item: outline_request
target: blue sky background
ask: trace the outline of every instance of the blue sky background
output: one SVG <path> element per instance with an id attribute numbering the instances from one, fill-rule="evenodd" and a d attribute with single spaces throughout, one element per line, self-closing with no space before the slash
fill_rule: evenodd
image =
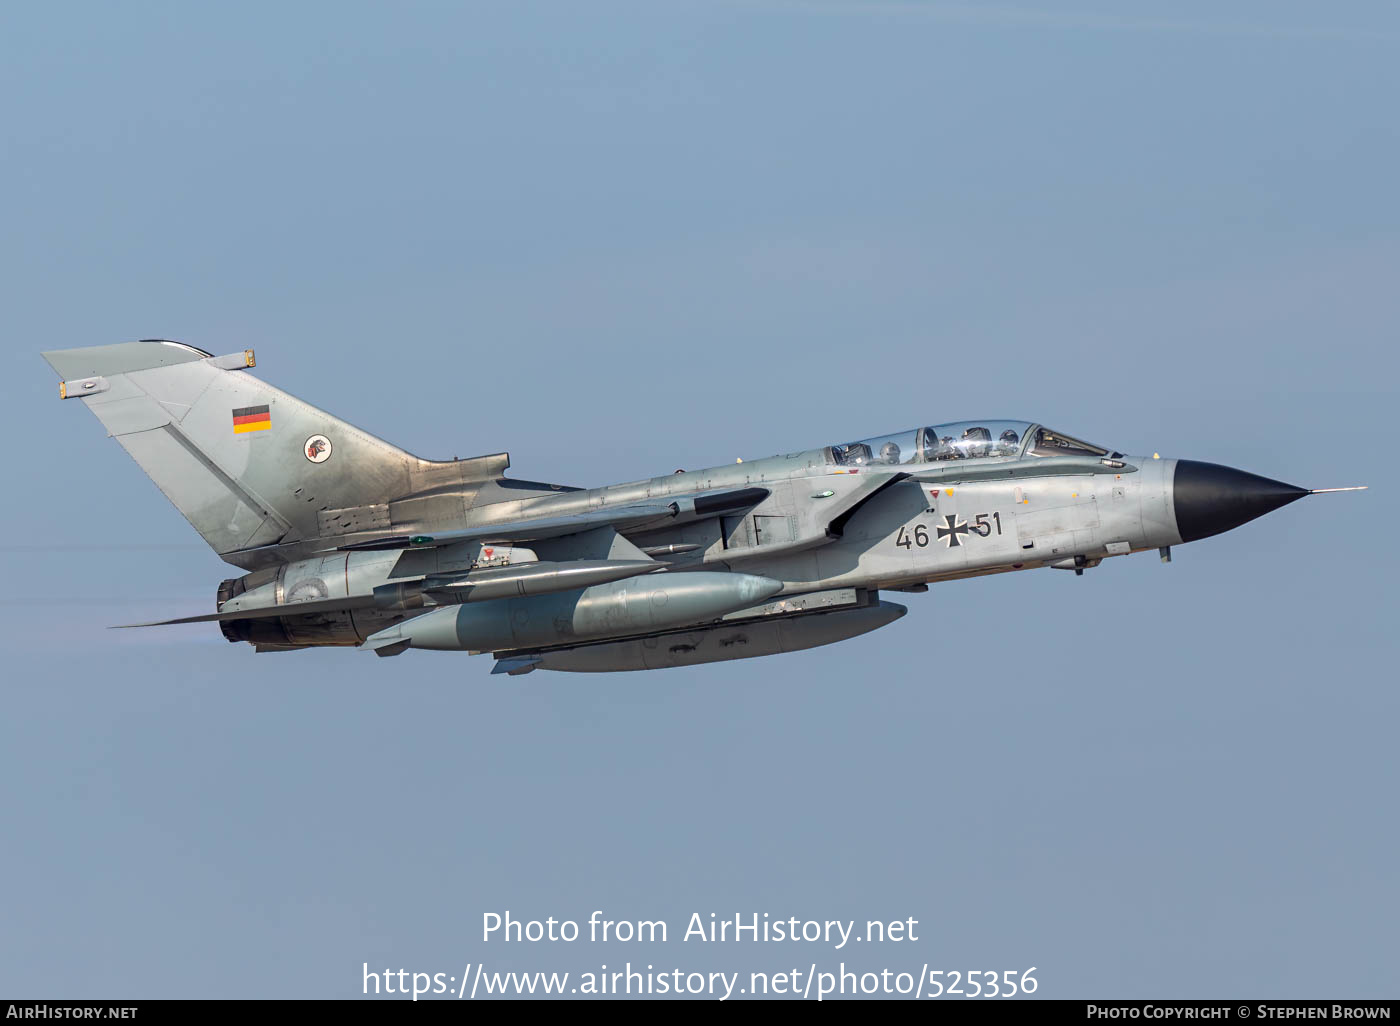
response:
<path id="1" fill-rule="evenodd" d="M 8 470 L 0 533 L 4 716 L 0 716 L 0 992 L 12 996 L 356 996 L 362 967 L 595 970 L 629 961 L 666 968 L 1038 969 L 1042 997 L 1394 997 L 1396 944 L 1394 431 L 1400 215 L 1396 205 L 1400 14 L 1384 3 L 967 4 L 774 2 L 8 6 L 0 13 L 1 257 L 8 365 L 0 385 Z M 646 674 L 489 677 L 490 660 L 424 652 L 381 661 L 350 650 L 257 656 L 206 627 L 117 634 L 107 624 L 206 611 L 226 568 L 78 404 L 61 404 L 40 350 L 145 337 L 179 338 L 218 354 L 255 346 L 266 379 L 418 453 L 437 458 L 510 450 L 516 475 L 580 485 L 621 481 L 964 417 L 1027 417 L 1126 451 L 1218 461 L 1311 487 L 1370 483 L 1369 493 L 1308 499 L 1225 536 L 1085 574 L 1025 573 L 932 588 L 894 626 L 848 643 L 784 657 Z M 869 949 L 680 943 L 689 913 L 920 920 L 919 942 Z M 481 913 L 508 909 L 520 917 L 667 919 L 675 932 L 666 946 L 481 944 Z"/>

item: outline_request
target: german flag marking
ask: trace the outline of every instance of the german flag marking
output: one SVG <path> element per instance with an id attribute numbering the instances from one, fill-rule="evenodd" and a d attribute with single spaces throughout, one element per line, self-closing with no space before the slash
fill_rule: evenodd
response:
<path id="1" fill-rule="evenodd" d="M 234 434 L 238 434 L 270 429 L 271 423 L 269 405 L 257 406 L 233 409 L 232 413 Z"/>

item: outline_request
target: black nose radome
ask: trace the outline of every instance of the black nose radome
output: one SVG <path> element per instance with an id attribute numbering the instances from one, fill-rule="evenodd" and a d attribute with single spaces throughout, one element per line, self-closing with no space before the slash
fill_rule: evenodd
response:
<path id="1" fill-rule="evenodd" d="M 1232 529 L 1309 494 L 1308 490 L 1225 466 L 1180 459 L 1176 465 L 1173 488 L 1176 522 L 1183 542 L 1190 542 Z"/>

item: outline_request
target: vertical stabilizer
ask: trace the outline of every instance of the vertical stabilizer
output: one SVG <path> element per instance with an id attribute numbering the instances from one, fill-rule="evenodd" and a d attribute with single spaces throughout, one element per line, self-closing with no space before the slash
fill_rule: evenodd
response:
<path id="1" fill-rule="evenodd" d="M 242 550 L 329 538 L 381 530 L 390 526 L 390 502 L 429 489 L 457 486 L 475 470 L 500 472 L 508 462 L 504 457 L 445 463 L 422 460 L 266 383 L 248 372 L 254 363 L 252 350 L 218 358 L 186 344 L 163 341 L 143 341 L 47 352 L 43 355 L 64 380 L 59 394 L 82 400 L 212 547 L 224 557 Z"/>

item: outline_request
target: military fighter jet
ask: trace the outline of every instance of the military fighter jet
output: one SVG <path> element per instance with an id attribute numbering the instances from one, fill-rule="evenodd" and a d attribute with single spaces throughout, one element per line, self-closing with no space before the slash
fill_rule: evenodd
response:
<path id="1" fill-rule="evenodd" d="M 61 378 L 60 397 L 81 399 L 223 560 L 247 572 L 219 584 L 215 612 L 161 623 L 217 622 L 226 638 L 268 652 L 351 645 L 387 657 L 413 648 L 495 654 L 494 672 L 642 670 L 723 661 L 814 648 L 870 632 L 906 614 L 906 607 L 881 599 L 880 591 L 921 592 L 934 582 L 1048 566 L 1081 574 L 1109 557 L 1154 550 L 1169 561 L 1171 547 L 1227 531 L 1311 493 L 1354 489 L 1305 489 L 1219 465 L 1185 460 L 1131 457 L 1032 422 L 987 419 L 934 426 L 591 490 L 509 478 L 507 453 L 450 461 L 422 460 L 259 380 L 252 350 L 217 357 L 184 343 L 146 340 L 44 353 Z"/>

